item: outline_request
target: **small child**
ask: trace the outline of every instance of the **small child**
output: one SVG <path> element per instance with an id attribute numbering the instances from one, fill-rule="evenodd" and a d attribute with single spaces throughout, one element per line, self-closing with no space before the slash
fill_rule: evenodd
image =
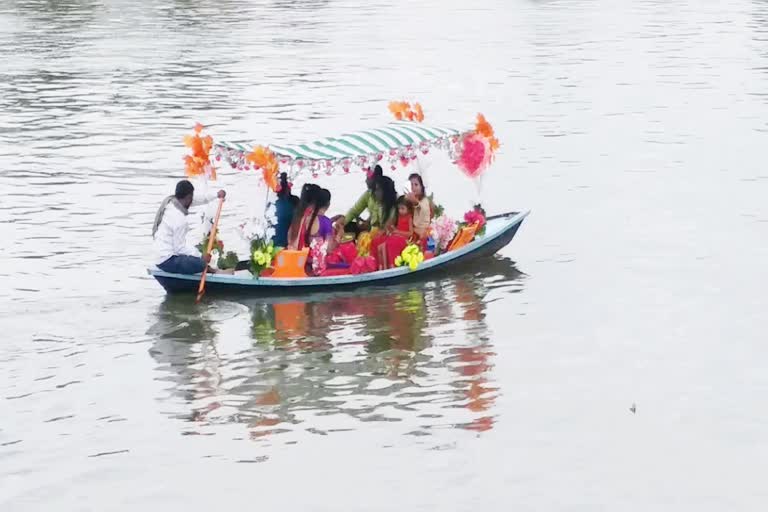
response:
<path id="1" fill-rule="evenodd" d="M 393 227 L 392 223 L 386 228 L 387 234 L 385 241 L 378 246 L 378 256 L 379 270 L 383 270 L 391 267 L 395 259 L 405 248 L 414 235 L 413 212 L 413 208 L 406 198 L 402 196 L 397 200 L 397 208 L 396 223 Z"/>

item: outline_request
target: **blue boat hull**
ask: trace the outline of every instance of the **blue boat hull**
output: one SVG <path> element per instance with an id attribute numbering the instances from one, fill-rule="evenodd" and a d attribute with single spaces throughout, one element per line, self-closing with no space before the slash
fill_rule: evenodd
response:
<path id="1" fill-rule="evenodd" d="M 510 243 L 516 234 L 522 222 L 529 212 L 518 213 L 513 212 L 489 218 L 485 236 L 474 241 L 465 247 L 424 262 L 416 271 L 400 268 L 366 274 L 329 277 L 315 277 L 295 279 L 258 278 L 222 275 L 209 275 L 206 280 L 206 294 L 244 294 L 252 296 L 268 296 L 286 294 L 297 294 L 336 290 L 350 290 L 371 286 L 384 286 L 392 284 L 425 280 L 439 274 L 453 271 L 457 267 L 477 259 L 491 256 Z M 148 271 L 163 287 L 167 293 L 196 293 L 201 276 L 173 274 L 154 269 Z"/>

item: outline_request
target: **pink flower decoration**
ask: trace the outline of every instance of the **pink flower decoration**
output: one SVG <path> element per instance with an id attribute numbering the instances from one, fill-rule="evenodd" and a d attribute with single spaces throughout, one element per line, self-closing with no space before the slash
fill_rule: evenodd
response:
<path id="1" fill-rule="evenodd" d="M 445 250 L 453 239 L 457 230 L 457 225 L 455 221 L 446 215 L 442 215 L 432 221 L 432 235 L 436 242 L 436 243 L 441 250 Z"/>
<path id="2" fill-rule="evenodd" d="M 464 220 L 469 226 L 476 223 L 478 224 L 478 228 L 482 228 L 485 224 L 486 220 L 482 213 L 476 210 L 472 210 L 464 214 Z"/>

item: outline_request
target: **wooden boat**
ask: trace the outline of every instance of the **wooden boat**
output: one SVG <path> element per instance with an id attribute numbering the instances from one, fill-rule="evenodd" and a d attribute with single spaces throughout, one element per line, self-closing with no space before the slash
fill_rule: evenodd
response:
<path id="1" fill-rule="evenodd" d="M 480 236 L 462 248 L 447 252 L 421 263 L 417 269 L 412 271 L 406 267 L 401 267 L 364 274 L 327 277 L 285 278 L 275 278 L 263 277 L 255 279 L 247 272 L 243 275 L 209 275 L 207 279 L 206 293 L 241 293 L 253 295 L 274 295 L 286 293 L 292 294 L 316 291 L 345 290 L 368 286 L 379 286 L 400 283 L 411 280 L 427 279 L 436 272 L 449 270 L 457 266 L 479 258 L 491 256 L 510 243 L 529 212 L 514 212 L 488 217 L 484 235 Z M 168 273 L 157 269 L 147 270 L 165 289 L 168 293 L 195 293 L 200 280 L 200 275 L 185 275 Z"/>
<path id="2" fill-rule="evenodd" d="M 213 142 L 211 137 L 199 138 L 201 126 L 196 127 L 197 135 L 185 142 L 192 150 L 194 158 L 187 157 L 187 174 L 191 175 L 214 168 L 213 160 L 228 162 L 232 168 L 247 172 L 254 169 L 269 189 L 276 190 L 278 171 L 286 172 L 292 182 L 300 174 L 310 174 L 314 180 L 322 174 L 349 173 L 351 169 L 365 170 L 378 163 L 394 171 L 398 166 L 407 167 L 422 154 L 437 151 L 445 151 L 469 177 L 477 178 L 490 163 L 499 144 L 485 118 L 479 114 L 474 129 L 460 129 L 422 124 L 423 112 L 417 103 L 412 110 L 408 103 L 394 102 L 389 106 L 397 121 L 378 128 L 343 134 L 337 137 L 328 137 L 304 144 L 263 146 L 250 142 Z M 433 274 L 482 257 L 491 256 L 510 243 L 529 211 L 504 213 L 486 218 L 485 232 L 472 239 L 468 238 L 448 251 L 420 263 L 415 270 L 402 267 L 362 274 L 296 278 L 254 277 L 247 270 L 230 275 L 218 274 L 207 276 L 207 293 L 238 292 L 254 295 L 273 295 L 311 291 L 322 291 L 394 284 L 406 281 L 424 279 Z M 169 293 L 196 292 L 201 275 L 173 274 L 152 268 L 147 270 Z"/>

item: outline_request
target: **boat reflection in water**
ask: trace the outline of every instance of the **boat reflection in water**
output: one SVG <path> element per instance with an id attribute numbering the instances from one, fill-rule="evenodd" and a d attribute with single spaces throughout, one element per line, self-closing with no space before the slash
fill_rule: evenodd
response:
<path id="1" fill-rule="evenodd" d="M 433 282 L 342 293 L 314 294 L 302 297 L 227 301 L 218 300 L 196 307 L 188 296 L 167 296 L 159 308 L 157 321 L 148 333 L 156 338 L 150 351 L 158 365 L 158 379 L 172 383 L 162 401 L 168 415 L 194 423 L 189 433 L 200 433 L 221 424 L 244 424 L 253 440 L 278 433 L 323 433 L 360 429 L 363 421 L 397 421 L 405 434 L 428 435 L 433 428 L 461 428 L 482 432 L 494 427 L 493 403 L 497 393 L 492 373 L 494 352 L 484 314 L 488 303 L 499 294 L 520 292 L 522 276 L 509 259 L 491 258 L 468 267 L 460 275 L 440 276 Z"/>

